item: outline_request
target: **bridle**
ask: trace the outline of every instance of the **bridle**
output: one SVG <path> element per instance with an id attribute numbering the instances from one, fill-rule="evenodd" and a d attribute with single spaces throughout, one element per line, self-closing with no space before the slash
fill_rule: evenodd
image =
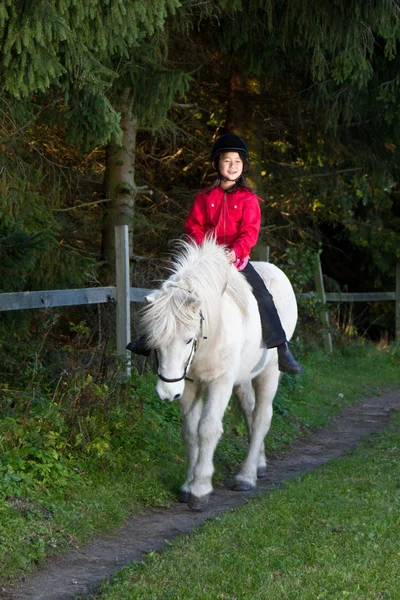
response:
<path id="1" fill-rule="evenodd" d="M 194 339 L 192 345 L 191 351 L 188 359 L 185 365 L 183 375 L 178 378 L 172 378 L 172 379 L 164 377 L 159 371 L 159 364 L 157 351 L 155 351 L 156 362 L 157 368 L 157 376 L 163 381 L 167 383 L 173 383 L 185 380 L 192 382 L 195 381 L 191 378 L 187 377 L 187 371 L 188 371 L 193 358 L 197 348 L 197 341 L 198 340 Z"/>
<path id="2" fill-rule="evenodd" d="M 203 328 L 204 316 L 200 310 L 200 332 L 198 337 L 193 339 L 192 346 L 188 359 L 184 367 L 184 371 L 182 376 L 178 378 L 172 378 L 172 379 L 164 377 L 159 371 L 159 363 L 157 351 L 156 349 L 155 354 L 157 370 L 157 375 L 163 382 L 170 383 L 175 383 L 184 380 L 192 382 L 195 381 L 186 375 L 188 371 L 197 349 L 198 343 L 198 338 L 207 339 L 207 337 L 203 335 Z"/>

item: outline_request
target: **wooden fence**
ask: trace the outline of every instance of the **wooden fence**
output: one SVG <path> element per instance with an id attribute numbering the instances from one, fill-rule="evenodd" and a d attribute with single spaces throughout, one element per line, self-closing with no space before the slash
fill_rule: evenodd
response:
<path id="1" fill-rule="evenodd" d="M 129 266 L 128 225 L 123 225 L 115 227 L 116 247 L 116 286 L 67 290 L 57 290 L 26 292 L 6 293 L 0 294 L 0 311 L 7 311 L 84 305 L 106 303 L 111 301 L 116 303 L 117 316 L 116 321 L 116 331 L 117 353 L 125 360 L 126 368 L 125 373 L 129 376 L 131 367 L 130 362 L 130 353 L 125 349 L 131 335 L 130 308 L 130 302 L 142 302 L 147 294 L 151 293 L 152 289 L 131 288 L 129 280 Z M 298 295 L 298 297 L 311 297 L 317 295 L 323 303 L 334 302 L 395 301 L 396 305 L 395 316 L 396 341 L 400 341 L 400 262 L 396 267 L 396 292 L 356 293 L 325 293 L 321 266 L 319 258 L 316 262 L 315 277 L 316 292 Z M 322 310 L 321 317 L 324 334 L 324 343 L 325 349 L 328 353 L 332 352 L 332 342 L 329 327 L 328 311 Z"/>

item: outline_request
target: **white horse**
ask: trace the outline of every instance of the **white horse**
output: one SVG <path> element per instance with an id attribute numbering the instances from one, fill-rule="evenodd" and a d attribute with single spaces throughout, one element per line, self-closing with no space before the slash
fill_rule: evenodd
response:
<path id="1" fill-rule="evenodd" d="M 206 508 L 212 488 L 213 455 L 222 431 L 222 419 L 232 393 L 236 393 L 244 413 L 249 434 L 249 447 L 247 455 L 235 480 L 234 489 L 241 491 L 250 490 L 256 486 L 257 476 L 264 476 L 266 469 L 264 439 L 269 429 L 272 416 L 272 405 L 280 377 L 276 349 L 266 350 L 262 340 L 260 318 L 256 301 L 246 280 L 227 260 L 224 249 L 208 238 L 200 247 L 182 241 L 180 252 L 172 264 L 172 274 L 162 285 L 161 289 L 147 296 L 141 316 L 141 327 L 150 347 L 156 350 L 158 382 L 156 388 L 159 397 L 168 401 L 179 400 L 183 422 L 182 427 L 188 462 L 187 478 L 181 488 L 180 499 L 187 502 L 194 511 Z M 297 304 L 291 284 L 285 274 L 273 264 L 253 263 L 272 295 L 288 340 L 292 336 L 297 320 Z"/>

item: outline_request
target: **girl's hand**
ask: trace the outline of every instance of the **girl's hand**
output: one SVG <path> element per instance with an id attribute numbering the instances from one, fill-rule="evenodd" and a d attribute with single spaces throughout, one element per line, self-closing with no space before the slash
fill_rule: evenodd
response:
<path id="1" fill-rule="evenodd" d="M 228 259 L 231 263 L 234 263 L 236 260 L 236 254 L 234 250 L 226 249 L 226 255 Z"/>

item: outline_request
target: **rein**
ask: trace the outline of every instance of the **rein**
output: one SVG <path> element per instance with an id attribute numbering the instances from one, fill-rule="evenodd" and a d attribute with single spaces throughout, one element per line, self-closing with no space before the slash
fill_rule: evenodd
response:
<path id="1" fill-rule="evenodd" d="M 194 339 L 192 345 L 191 351 L 187 361 L 185 365 L 183 375 L 178 378 L 172 378 L 172 379 L 164 377 L 159 371 L 159 364 L 157 350 L 155 353 L 157 369 L 157 376 L 163 381 L 167 383 L 173 383 L 178 382 L 184 380 L 192 382 L 195 381 L 186 375 L 190 367 L 192 361 L 196 352 L 198 343 L 198 339 Z M 207 339 L 207 337 L 203 335 L 203 328 L 204 316 L 200 310 L 200 339 Z"/>

